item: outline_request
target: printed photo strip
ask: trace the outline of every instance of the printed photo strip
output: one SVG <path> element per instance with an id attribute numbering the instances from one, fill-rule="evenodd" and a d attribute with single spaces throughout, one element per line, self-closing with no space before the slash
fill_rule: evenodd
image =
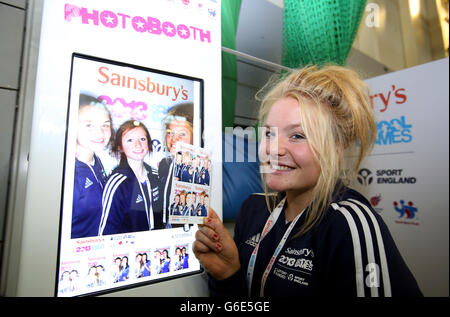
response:
<path id="1" fill-rule="evenodd" d="M 204 149 L 188 144 L 179 142 L 176 144 L 175 159 L 172 178 L 172 188 L 169 207 L 170 223 L 177 224 L 196 224 L 203 223 L 203 218 L 208 216 L 208 211 L 210 196 L 211 165 L 210 154 Z"/>

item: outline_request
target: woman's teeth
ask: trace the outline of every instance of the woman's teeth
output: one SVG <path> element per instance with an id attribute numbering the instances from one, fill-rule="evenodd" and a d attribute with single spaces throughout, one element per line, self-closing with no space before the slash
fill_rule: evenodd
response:
<path id="1" fill-rule="evenodd" d="M 275 165 L 272 164 L 270 165 L 271 169 L 275 170 L 284 171 L 291 170 L 292 168 L 285 166 L 283 166 Z"/>

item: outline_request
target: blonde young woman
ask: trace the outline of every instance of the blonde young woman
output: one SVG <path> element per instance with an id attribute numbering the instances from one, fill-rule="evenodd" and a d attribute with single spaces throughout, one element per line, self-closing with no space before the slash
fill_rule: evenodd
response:
<path id="1" fill-rule="evenodd" d="M 289 296 L 320 296 L 324 295 L 347 296 L 422 296 L 413 276 L 401 256 L 385 224 L 362 195 L 346 186 L 353 173 L 357 171 L 364 156 L 370 151 L 376 136 L 376 125 L 370 104 L 367 87 L 353 71 L 339 66 L 327 66 L 320 68 L 310 66 L 293 72 L 278 83 L 264 96 L 260 111 L 260 125 L 266 128 L 260 144 L 261 171 L 267 189 L 265 195 L 251 195 L 243 204 L 237 219 L 234 240 L 213 211 L 197 233 L 193 251 L 210 276 L 210 290 L 212 295 Z M 356 155 L 351 156 L 350 150 L 356 150 Z"/>

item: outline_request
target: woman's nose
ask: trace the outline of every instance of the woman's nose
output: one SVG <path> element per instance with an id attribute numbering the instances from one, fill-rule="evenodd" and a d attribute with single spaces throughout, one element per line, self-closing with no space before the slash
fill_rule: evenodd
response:
<path id="1" fill-rule="evenodd" d="M 135 148 L 139 148 L 138 149 L 142 148 L 142 145 L 140 140 L 136 140 L 134 143 Z"/>
<path id="2" fill-rule="evenodd" d="M 174 133 L 173 138 L 174 142 L 176 142 L 180 141 L 181 137 L 179 133 Z"/>
<path id="3" fill-rule="evenodd" d="M 105 135 L 104 131 L 101 126 L 97 126 L 92 128 L 94 129 L 91 131 L 92 135 L 94 135 L 96 137 L 103 137 Z"/>
<path id="4" fill-rule="evenodd" d="M 273 154 L 278 156 L 282 156 L 286 154 L 286 145 L 285 141 L 281 138 L 277 138 L 277 144 L 273 146 L 276 147 L 276 153 Z"/>
<path id="5" fill-rule="evenodd" d="M 271 157 L 275 157 L 282 156 L 286 154 L 286 142 L 283 137 L 282 137 L 278 134 L 276 134 L 268 140 L 268 144 L 269 143 L 266 147 L 266 154 L 270 156 Z"/>

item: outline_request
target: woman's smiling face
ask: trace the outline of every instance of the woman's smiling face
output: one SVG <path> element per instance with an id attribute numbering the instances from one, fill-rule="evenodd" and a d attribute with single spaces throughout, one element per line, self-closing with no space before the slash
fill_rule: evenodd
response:
<path id="1" fill-rule="evenodd" d="M 266 174 L 266 182 L 269 188 L 276 191 L 292 192 L 300 194 L 312 190 L 316 184 L 320 174 L 320 166 L 316 160 L 303 131 L 300 116 L 299 104 L 297 100 L 291 97 L 285 97 L 274 103 L 269 112 L 265 123 L 266 133 L 261 142 L 259 152 L 261 163 Z M 302 102 L 310 102 L 307 100 L 302 100 Z"/>
<path id="2" fill-rule="evenodd" d="M 105 148 L 109 141 L 111 136 L 111 122 L 108 113 L 104 110 L 95 106 L 85 106 L 79 110 L 78 121 L 77 144 L 83 148 L 92 152 L 96 152 L 101 151 Z"/>
<path id="3" fill-rule="evenodd" d="M 124 153 L 128 159 L 132 159 L 136 161 L 142 161 L 149 151 L 148 140 L 147 135 L 144 129 L 140 127 L 136 127 L 124 133 L 122 137 L 121 148 Z"/>

